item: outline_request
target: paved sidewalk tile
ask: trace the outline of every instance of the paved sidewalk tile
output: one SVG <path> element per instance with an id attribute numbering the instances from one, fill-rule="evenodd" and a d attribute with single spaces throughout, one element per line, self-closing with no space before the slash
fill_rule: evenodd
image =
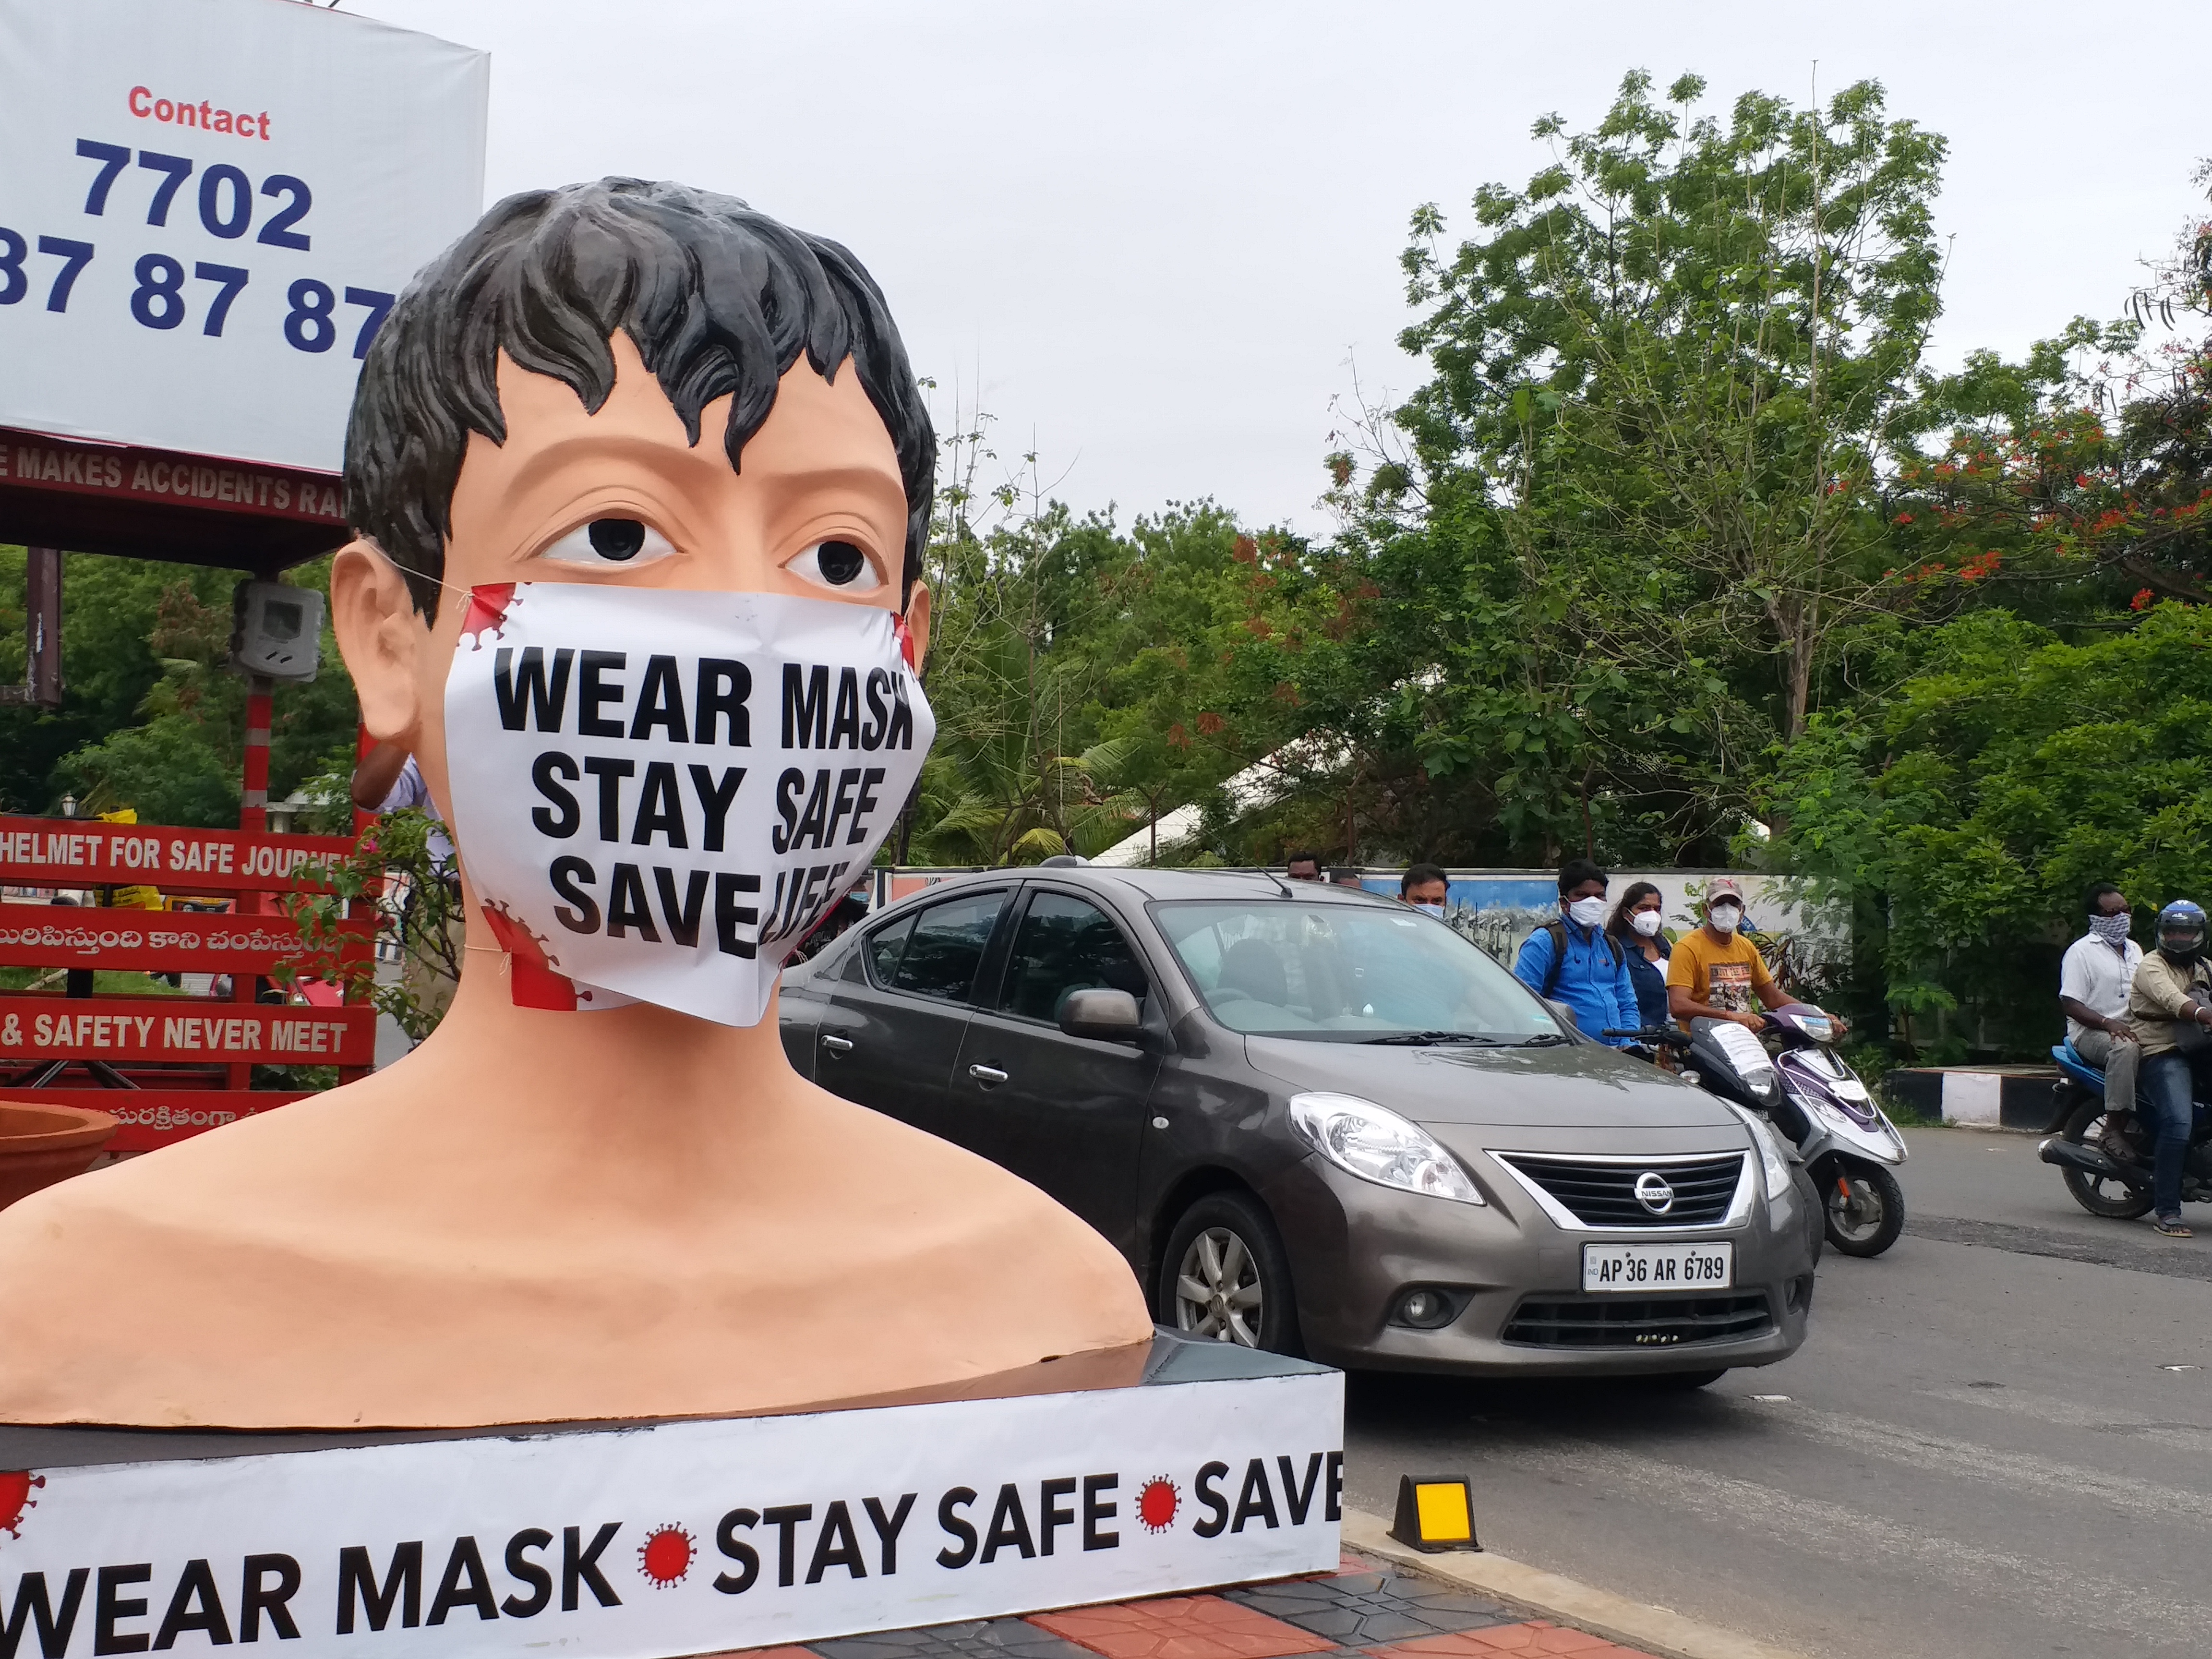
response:
<path id="1" fill-rule="evenodd" d="M 1240 1588 L 1224 1592 L 1230 1599 L 1349 1648 L 1370 1648 L 1481 1626 L 1505 1625 L 1515 1619 L 1501 1604 L 1452 1589 L 1438 1581 L 1361 1564 L 1360 1567 L 1328 1577 Z"/>
<path id="2" fill-rule="evenodd" d="M 815 1641 L 805 1647 L 769 1650 L 781 1659 L 797 1659 L 811 1651 L 823 1659 L 1093 1659 L 1091 1653 L 1020 1618 L 1003 1618 Z"/>
<path id="3" fill-rule="evenodd" d="M 1029 1622 L 1109 1659 L 1288 1659 L 1289 1656 L 1327 1651 L 1338 1644 L 1234 1601 L 1211 1595 L 1158 1599 L 1030 1615 Z"/>
<path id="4" fill-rule="evenodd" d="M 1584 1632 L 1540 1620 L 1474 1629 L 1370 1650 L 1375 1659 L 1502 1659 L 1505 1656 L 1540 1656 L 1548 1659 L 1650 1659 L 1638 1650 L 1624 1647 Z"/>

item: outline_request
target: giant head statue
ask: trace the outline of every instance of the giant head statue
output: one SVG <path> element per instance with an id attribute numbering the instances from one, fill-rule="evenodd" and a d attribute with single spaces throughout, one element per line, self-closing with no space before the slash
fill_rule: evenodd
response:
<path id="1" fill-rule="evenodd" d="M 0 1217 L 0 1421 L 252 1427 L 462 1425 L 729 1413 L 1130 1381 L 1151 1329 L 1135 1281 L 1110 1245 L 1024 1182 L 955 1147 L 826 1093 L 793 1072 L 776 1030 L 775 974 L 814 924 L 861 877 L 910 793 L 933 728 L 921 685 L 931 604 L 917 568 L 929 514 L 934 443 L 913 374 L 879 290 L 850 253 L 723 198 L 672 185 L 615 179 L 509 198 L 416 278 L 383 325 L 364 365 L 348 438 L 347 507 L 356 536 L 332 568 L 332 617 L 372 734 L 410 746 L 453 832 L 467 930 L 465 972 L 446 1021 L 416 1052 L 368 1079 L 33 1195 Z"/>

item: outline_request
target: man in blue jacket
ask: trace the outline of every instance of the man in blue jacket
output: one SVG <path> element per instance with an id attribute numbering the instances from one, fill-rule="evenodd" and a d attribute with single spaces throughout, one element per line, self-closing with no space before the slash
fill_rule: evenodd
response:
<path id="1" fill-rule="evenodd" d="M 1523 941 L 1512 969 L 1516 978 L 1540 995 L 1565 1003 L 1583 1034 L 1595 1038 L 1602 1030 L 1634 1029 L 1638 1025 L 1638 1002 L 1622 946 L 1605 932 L 1607 874 L 1589 860 L 1577 858 L 1565 864 L 1559 872 L 1560 921 L 1540 928 Z M 1628 1039 L 1598 1039 L 1625 1047 Z"/>

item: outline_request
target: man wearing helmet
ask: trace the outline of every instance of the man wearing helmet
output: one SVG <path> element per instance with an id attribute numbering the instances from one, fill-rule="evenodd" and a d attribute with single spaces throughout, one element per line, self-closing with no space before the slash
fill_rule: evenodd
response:
<path id="1" fill-rule="evenodd" d="M 2212 1030 L 2212 966 L 2206 962 L 2207 917 L 2203 908 L 2191 901 L 2176 900 L 2158 913 L 2155 950 L 2145 956 L 2131 982 L 2128 1012 L 2142 1051 L 2139 1074 L 2156 1146 L 2154 1166 L 2154 1227 L 2162 1233 L 2180 1238 L 2192 1236 L 2179 1217 L 2183 1166 L 2192 1125 L 2191 1060 L 2183 1045 L 2199 1046 Z"/>

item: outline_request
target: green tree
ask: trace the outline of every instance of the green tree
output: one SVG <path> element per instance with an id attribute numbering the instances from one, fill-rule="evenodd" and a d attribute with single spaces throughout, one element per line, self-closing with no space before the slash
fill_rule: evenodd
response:
<path id="1" fill-rule="evenodd" d="M 1902 1035 L 1923 1048 L 1949 1033 L 1954 1044 L 2033 1057 L 2053 1038 L 2057 951 L 2078 929 L 2087 883 L 2111 878 L 2124 887 L 2141 917 L 2175 896 L 2203 898 L 2212 861 L 2212 611 L 2168 601 L 2146 611 L 2138 627 L 2075 645 L 2002 611 L 1985 611 L 1900 640 L 1894 688 L 1856 708 L 1820 715 L 1784 757 L 1774 788 L 1789 809 L 1789 829 L 1774 852 L 1816 899 L 1849 902 L 1891 1009 L 1944 1018 L 1909 1022 Z"/>
<path id="2" fill-rule="evenodd" d="M 145 822 L 206 827 L 234 826 L 238 819 L 246 686 L 227 669 L 234 573 L 190 566 L 69 554 L 63 560 L 64 702 L 57 710 L 0 707 L 0 809 L 35 812 L 52 811 L 70 793 L 93 810 L 133 805 Z M 326 628 L 315 682 L 277 686 L 273 697 L 270 793 L 278 799 L 321 769 L 332 749 L 351 745 L 356 719 L 353 687 Z M 21 678 L 24 555 L 20 547 L 0 549 L 0 682 Z M 327 592 L 327 559 L 288 572 L 288 581 Z"/>
<path id="3" fill-rule="evenodd" d="M 1556 116 L 1535 124 L 1556 159 L 1521 189 L 1487 185 L 1474 197 L 1475 234 L 1449 248 L 1440 212 L 1421 209 L 1404 262 L 1418 318 L 1401 342 L 1429 362 L 1431 380 L 1382 427 L 1331 458 L 1338 501 L 1407 632 L 1427 644 L 1431 660 L 1397 683 L 1422 769 L 1432 783 L 1468 779 L 1465 804 L 1486 815 L 1488 845 L 1547 860 L 1568 846 L 1647 847 L 1663 856 L 1712 846 L 1761 802 L 1768 758 L 1839 685 L 1855 629 L 1919 604 L 1886 556 L 1882 490 L 1929 420 L 1920 357 L 1937 308 L 1941 260 L 1930 217 L 1944 142 L 1885 112 L 1880 88 L 1863 82 L 1811 108 L 1756 93 L 1738 99 L 1725 121 L 1695 113 L 1704 82 L 1685 76 L 1659 104 L 1637 72 L 1596 126 L 1571 134 Z"/>

